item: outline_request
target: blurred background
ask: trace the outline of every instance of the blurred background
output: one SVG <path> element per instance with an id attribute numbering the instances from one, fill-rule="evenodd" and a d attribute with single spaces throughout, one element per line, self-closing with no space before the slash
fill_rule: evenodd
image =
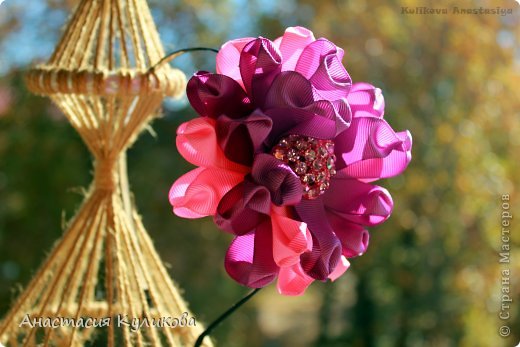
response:
<path id="1" fill-rule="evenodd" d="M 516 1 L 399 1 L 221 0 L 149 0 L 166 51 L 193 46 L 218 47 L 228 39 L 247 36 L 279 37 L 287 26 L 303 25 L 345 49 L 344 63 L 354 81 L 367 81 L 381 88 L 386 98 L 386 118 L 395 130 L 409 129 L 414 136 L 413 161 L 404 175 L 379 183 L 389 189 L 396 203 L 393 215 L 384 225 L 372 229 L 369 251 L 363 256 L 352 260 L 349 271 L 335 283 L 314 283 L 302 297 L 280 297 L 270 285 L 213 334 L 219 347 L 338 347 L 465 346 L 478 347 L 515 346 L 520 339 L 520 97 L 520 48 L 519 41 L 520 7 Z M 28 67 L 49 57 L 77 0 L 9 0 L 0 5 L 0 316 L 4 315 L 62 233 L 62 222 L 71 218 L 82 199 L 79 188 L 87 187 L 92 177 L 91 158 L 75 132 L 50 100 L 32 95 L 24 87 L 23 76 Z M 166 197 L 172 181 L 191 168 L 179 155 L 173 142 L 177 125 L 196 116 L 184 100 L 165 100 L 163 116 L 152 124 L 156 137 L 146 132 L 129 152 L 129 175 L 139 210 L 160 254 L 198 320 L 207 323 L 248 291 L 227 277 L 222 263 L 231 236 L 218 231 L 209 218 L 191 221 L 174 217 Z M 172 63 L 189 75 L 198 69 L 214 70 L 214 55 L 210 52 L 199 52 L 179 58 Z M 501 213 L 506 207 L 513 216 L 510 227 L 511 264 L 499 264 L 501 245 Z M 499 320 L 502 271 L 510 269 L 510 295 L 513 299 L 509 321 Z M 512 9 L 513 14 L 497 15 L 453 14 L 453 8 Z M 448 14 L 410 14 L 405 10 L 423 6 L 448 9 Z M 500 325 L 512 327 L 510 338 L 499 336 Z M 502 205 L 502 196 L 509 194 L 509 206 Z"/>

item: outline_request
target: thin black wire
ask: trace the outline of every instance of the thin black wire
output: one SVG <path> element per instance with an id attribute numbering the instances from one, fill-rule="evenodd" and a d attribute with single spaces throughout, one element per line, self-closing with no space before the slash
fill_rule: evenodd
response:
<path id="1" fill-rule="evenodd" d="M 205 47 L 189 47 L 191 48 L 186 48 L 177 50 L 167 54 L 167 55 L 162 58 L 156 64 L 149 68 L 148 72 L 152 71 L 156 68 L 164 63 L 168 62 L 172 60 L 176 57 L 185 53 L 196 51 L 211 51 L 217 53 L 220 51 L 218 50 L 213 48 Z"/>
<path id="2" fill-rule="evenodd" d="M 248 293 L 247 295 L 237 302 L 222 314 L 207 327 L 199 336 L 194 345 L 194 347 L 200 347 L 205 337 L 211 333 L 213 329 L 217 327 L 218 325 L 250 299 L 257 293 L 259 292 L 261 288 L 256 288 Z"/>

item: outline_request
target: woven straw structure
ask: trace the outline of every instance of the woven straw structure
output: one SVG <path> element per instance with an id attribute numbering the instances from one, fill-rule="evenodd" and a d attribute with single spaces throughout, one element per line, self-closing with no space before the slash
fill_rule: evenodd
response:
<path id="1" fill-rule="evenodd" d="M 165 54 L 145 0 L 81 0 L 49 62 L 30 71 L 27 77 L 28 87 L 34 92 L 49 96 L 65 114 L 73 126 L 78 131 L 94 158 L 95 175 L 85 200 L 76 215 L 70 222 L 62 238 L 58 240 L 48 258 L 0 324 L 0 342 L 8 346 L 82 346 L 88 341 L 91 346 L 190 346 L 203 329 L 198 321 L 195 326 L 171 327 L 187 311 L 189 316 L 183 323 L 189 322 L 191 317 L 183 300 L 160 260 L 133 204 L 127 181 L 125 152 L 156 112 L 164 96 L 182 94 L 186 83 L 183 73 L 166 65 L 151 69 Z M 28 314 L 33 322 L 43 323 L 46 318 L 70 318 L 70 322 L 55 321 L 57 328 L 33 326 L 21 323 Z M 104 318 L 106 323 L 96 327 L 82 327 L 81 323 L 89 318 L 100 325 Z M 124 324 L 133 319 L 146 324 L 136 330 Z M 212 346 L 207 338 L 204 346 Z"/>

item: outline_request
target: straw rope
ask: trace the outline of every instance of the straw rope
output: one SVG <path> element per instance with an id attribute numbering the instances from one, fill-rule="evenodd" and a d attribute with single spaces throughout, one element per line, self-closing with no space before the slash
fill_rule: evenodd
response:
<path id="1" fill-rule="evenodd" d="M 94 177 L 85 200 L 42 266 L 18 298 L 0 325 L 0 341 L 8 346 L 82 346 L 88 341 L 106 341 L 107 346 L 186 346 L 192 344 L 203 329 L 199 321 L 196 326 L 158 327 L 144 327 L 134 330 L 127 326 L 117 326 L 118 316 L 144 320 L 182 318 L 185 312 L 191 317 L 184 301 L 170 278 L 153 245 L 132 202 L 126 171 L 126 150 L 156 114 L 165 95 L 178 96 L 184 91 L 185 77 L 183 73 L 165 64 L 156 65 L 165 55 L 147 5 L 144 0 L 81 0 L 49 62 L 30 71 L 27 76 L 27 84 L 30 90 L 50 97 L 63 112 L 84 141 L 94 158 Z M 48 318 L 64 318 L 76 323 L 88 318 L 97 320 L 110 319 L 109 326 L 90 328 L 74 326 L 44 327 L 32 327 L 22 323 L 27 314 L 33 319 Z M 204 346 L 212 346 L 209 340 Z"/>

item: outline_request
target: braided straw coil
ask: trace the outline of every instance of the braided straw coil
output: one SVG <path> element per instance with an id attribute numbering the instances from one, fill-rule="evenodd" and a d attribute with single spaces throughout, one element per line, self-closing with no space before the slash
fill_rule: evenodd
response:
<path id="1" fill-rule="evenodd" d="M 85 200 L 65 232 L 25 290 L 20 295 L 0 325 L 0 342 L 8 346 L 81 346 L 86 344 L 98 346 L 190 346 L 203 329 L 198 321 L 194 327 L 191 314 L 160 260 L 132 202 L 127 180 L 125 151 L 153 117 L 165 96 L 178 96 L 184 91 L 185 74 L 165 64 L 152 68 L 165 55 L 148 7 L 145 0 L 81 0 L 49 62 L 30 71 L 27 76 L 27 85 L 33 92 L 49 96 L 63 112 L 82 138 L 94 157 L 95 176 Z M 33 323 L 50 318 L 71 319 L 65 324 L 61 321 L 53 328 L 22 324 L 28 315 Z M 137 329 L 125 325 L 133 319 L 144 325 Z M 81 325 L 89 319 L 99 322 L 97 327 Z M 207 338 L 204 346 L 213 346 Z"/>

